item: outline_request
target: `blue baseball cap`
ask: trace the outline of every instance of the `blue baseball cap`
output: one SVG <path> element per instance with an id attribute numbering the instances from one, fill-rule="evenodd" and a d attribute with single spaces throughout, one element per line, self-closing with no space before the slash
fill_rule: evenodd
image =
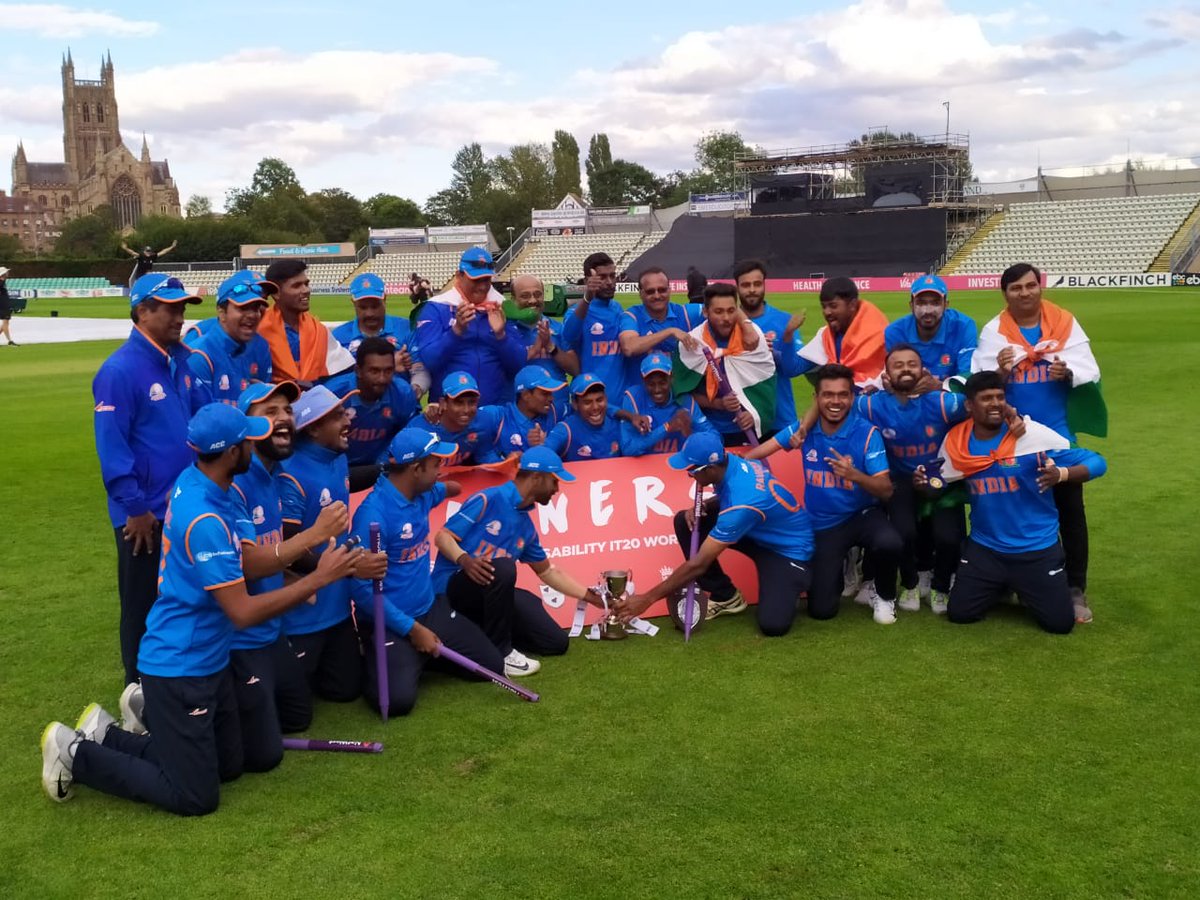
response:
<path id="1" fill-rule="evenodd" d="M 392 462 L 403 464 L 419 460 L 429 456 L 435 456 L 443 458 L 451 458 L 457 451 L 457 444 L 441 441 L 438 436 L 422 428 L 411 427 L 400 430 L 392 440 L 388 448 L 389 457 Z"/>
<path id="2" fill-rule="evenodd" d="M 660 353 L 651 353 L 642 362 L 640 368 L 641 375 L 644 377 L 655 372 L 661 372 L 670 375 L 672 372 L 672 364 L 671 359 Z"/>
<path id="3" fill-rule="evenodd" d="M 443 396 L 454 398 L 462 394 L 471 392 L 479 394 L 479 389 L 475 378 L 465 371 L 457 371 L 449 373 L 443 380 L 442 385 Z"/>
<path id="4" fill-rule="evenodd" d="M 520 455 L 519 466 L 520 471 L 547 472 L 555 475 L 562 481 L 571 483 L 576 477 L 566 470 L 560 457 L 553 451 L 543 446 L 539 446 L 528 449 Z"/>
<path id="5" fill-rule="evenodd" d="M 301 390 L 295 382 L 285 381 L 277 384 L 257 382 L 251 384 L 243 390 L 238 399 L 237 406 L 243 413 L 248 413 L 249 407 L 266 399 L 277 392 L 283 392 L 290 403 L 294 403 L 301 396 Z"/>
<path id="6" fill-rule="evenodd" d="M 386 293 L 385 283 L 381 277 L 372 273 L 364 273 L 355 277 L 350 288 L 350 295 L 353 301 L 369 298 L 385 299 Z"/>
<path id="7" fill-rule="evenodd" d="M 598 385 L 599 386 L 606 389 L 605 383 L 598 377 L 591 373 L 585 373 L 575 377 L 571 383 L 571 393 L 575 396 L 580 396 L 588 390 Z"/>
<path id="8" fill-rule="evenodd" d="M 184 302 L 189 303 L 198 303 L 203 302 L 199 296 L 189 291 L 178 278 L 160 273 L 149 273 L 137 279 L 130 291 L 130 307 L 135 307 L 145 300 L 152 299 L 168 303 Z"/>
<path id="9" fill-rule="evenodd" d="M 205 454 L 220 452 L 247 440 L 263 440 L 271 434 L 273 426 L 270 420 L 264 417 L 248 416 L 238 409 L 226 403 L 214 402 L 201 407 L 192 417 L 188 424 L 187 441 L 190 447 L 198 453 Z"/>
<path id="10" fill-rule="evenodd" d="M 517 393 L 528 390 L 541 389 L 553 392 L 562 389 L 566 383 L 553 378 L 541 365 L 530 365 L 523 368 L 517 373 L 514 384 Z"/>
<path id="11" fill-rule="evenodd" d="M 914 297 L 921 293 L 928 292 L 933 292 L 944 298 L 948 295 L 948 289 L 944 280 L 940 277 L 934 274 L 925 274 L 916 279 L 911 286 L 911 296 Z"/>
<path id="12" fill-rule="evenodd" d="M 686 441 L 680 451 L 671 455 L 667 461 L 671 468 L 679 470 L 697 468 L 723 462 L 726 457 L 726 451 L 719 435 L 709 432 L 698 432 L 692 434 Z"/>
<path id="13" fill-rule="evenodd" d="M 302 393 L 298 399 L 294 413 L 296 429 L 301 430 L 316 422 L 343 404 L 346 399 L 358 393 L 357 389 L 350 391 L 343 397 L 339 397 L 323 385 L 317 385 Z"/>
<path id="14" fill-rule="evenodd" d="M 484 247 L 472 247 L 463 253 L 460 260 L 459 269 L 470 279 L 492 278 L 496 276 L 492 254 Z"/>
<path id="15" fill-rule="evenodd" d="M 217 304 L 222 305 L 231 302 L 237 306 L 243 306 L 258 302 L 267 303 L 268 286 L 274 288 L 273 283 L 265 281 L 258 273 L 251 270 L 245 270 L 227 279 L 220 284 L 217 291 Z"/>

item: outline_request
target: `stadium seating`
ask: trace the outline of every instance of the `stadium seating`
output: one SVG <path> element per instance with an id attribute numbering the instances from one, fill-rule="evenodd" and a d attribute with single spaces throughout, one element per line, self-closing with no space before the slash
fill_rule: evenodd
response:
<path id="1" fill-rule="evenodd" d="M 998 273 L 1015 261 L 1031 261 L 1050 273 L 1144 272 L 1200 201 L 1200 194 L 1171 194 L 1155 196 L 1013 203 L 1004 218 L 957 267 L 958 274 Z"/>
<path id="2" fill-rule="evenodd" d="M 508 270 L 506 274 L 534 274 L 550 284 L 581 278 L 583 260 L 591 253 L 601 251 L 608 253 L 613 259 L 619 272 L 623 271 L 626 264 L 659 242 L 665 236 L 665 232 L 618 232 L 614 233 L 530 238 L 526 248 Z"/>
<path id="3" fill-rule="evenodd" d="M 51 290 L 91 289 L 98 288 L 109 288 L 114 286 L 105 277 L 49 277 L 21 278 L 9 277 L 8 282 L 9 288 L 13 290 L 34 290 L 38 289 Z"/>
<path id="4" fill-rule="evenodd" d="M 348 277 L 356 268 L 356 264 L 351 262 L 344 263 L 308 263 L 307 273 L 311 284 L 315 287 L 321 287 L 338 286 L 344 283 Z M 265 272 L 268 267 L 266 264 L 255 264 L 247 267 L 260 272 Z"/>
<path id="5" fill-rule="evenodd" d="M 452 251 L 415 252 L 405 253 L 386 253 L 375 256 L 362 271 L 372 272 L 380 276 L 387 284 L 398 283 L 407 284 L 412 272 L 416 272 L 429 281 L 434 290 L 440 290 L 456 272 L 462 254 L 460 250 Z"/>

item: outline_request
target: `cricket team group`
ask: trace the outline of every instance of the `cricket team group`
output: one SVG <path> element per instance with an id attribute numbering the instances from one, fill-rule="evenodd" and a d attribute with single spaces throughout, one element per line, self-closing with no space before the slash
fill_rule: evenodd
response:
<path id="1" fill-rule="evenodd" d="M 813 619 L 833 619 L 845 597 L 866 605 L 881 626 L 927 606 L 955 623 L 973 623 L 1013 597 L 1045 631 L 1063 635 L 1092 617 L 1087 598 L 1088 533 L 1082 484 L 1105 473 L 1104 458 L 1077 445 L 1076 432 L 1106 433 L 1099 369 L 1086 335 L 1071 313 L 1044 298 L 1039 270 L 1021 262 L 1003 272 L 997 315 L 982 328 L 952 305 L 942 278 L 924 274 L 911 285 L 911 313 L 892 323 L 843 276 L 824 281 L 819 298 L 824 324 L 805 342 L 803 320 L 768 303 L 765 264 L 749 259 L 685 304 L 673 302 L 667 272 L 653 268 L 638 274 L 640 302 L 625 310 L 616 298 L 617 268 L 604 252 L 584 260 L 584 295 L 559 321 L 545 315 L 544 284 L 534 276 L 515 277 L 508 301 L 496 289 L 492 255 L 471 247 L 450 286 L 406 316 L 388 314 L 383 280 L 365 273 L 351 280 L 354 319 L 331 330 L 309 312 L 311 288 L 304 261 L 289 259 L 226 279 L 216 293 L 216 315 L 184 331 L 184 308 L 202 300 L 165 272 L 144 274 L 131 286 L 131 336 L 102 365 L 93 382 L 95 440 L 116 545 L 124 689 L 118 719 L 93 702 L 72 727 L 55 721 L 42 733 L 43 785 L 52 800 L 67 800 L 77 783 L 188 816 L 215 811 L 222 782 L 279 765 L 284 735 L 309 728 L 315 700 L 365 702 L 394 717 L 412 711 L 427 666 L 477 678 L 439 657 L 442 646 L 509 678 L 525 677 L 568 649 L 567 636 L 536 595 L 516 586 L 518 562 L 564 596 L 599 606 L 602 596 L 549 559 L 530 511 L 552 499 L 578 462 L 658 453 L 709 492 L 673 520 L 684 559 L 662 582 L 616 601 L 623 622 L 698 582 L 707 618 L 742 613 L 749 606 L 719 560 L 727 549 L 750 556 L 758 574 L 757 625 L 767 637 L 786 634 L 801 608 Z M 442 528 L 431 533 L 430 512 L 461 489 L 444 466 L 488 465 L 505 476 L 499 484 L 464 498 Z M 770 469 L 773 453 L 801 453 L 804 484 L 784 484 Z M 381 584 L 385 627 L 381 673 L 370 609 Z M 799 375 L 811 382 L 813 399 L 792 387 Z M 371 489 L 352 516 L 350 493 Z"/>

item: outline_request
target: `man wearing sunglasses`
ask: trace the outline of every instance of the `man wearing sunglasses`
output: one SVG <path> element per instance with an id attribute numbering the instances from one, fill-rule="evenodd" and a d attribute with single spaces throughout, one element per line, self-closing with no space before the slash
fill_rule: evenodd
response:
<path id="1" fill-rule="evenodd" d="M 618 601 L 617 610 L 625 622 L 642 613 L 657 599 L 670 596 L 694 580 L 711 595 L 706 618 L 741 612 L 747 607 L 741 593 L 721 567 L 717 558 L 730 547 L 750 557 L 755 565 L 759 583 L 758 626 L 765 637 L 786 635 L 795 619 L 800 594 L 808 590 L 814 536 L 808 514 L 786 486 L 775 480 L 761 464 L 728 454 L 718 433 L 694 433 L 679 452 L 667 458 L 671 468 L 686 470 L 695 481 L 697 491 L 712 485 L 717 493 L 705 501 L 699 527 L 702 540 L 699 551 L 662 582 L 642 593 Z M 674 522 L 678 543 L 687 555 L 694 526 L 692 508 L 677 513 Z"/>
<path id="2" fill-rule="evenodd" d="M 137 655 L 146 620 L 158 592 L 159 537 L 170 491 L 178 475 L 192 463 L 192 452 L 187 444 L 188 422 L 201 403 L 188 367 L 189 351 L 180 344 L 185 305 L 202 302 L 177 279 L 151 273 L 138 279 L 130 292 L 131 318 L 134 324 L 129 339 L 102 364 L 93 382 L 95 442 L 118 552 L 118 592 L 120 600 L 120 643 L 126 683 L 138 681 Z"/>
<path id="3" fill-rule="evenodd" d="M 222 282 L 217 291 L 217 327 L 210 329 L 191 345 L 193 352 L 187 362 L 205 402 L 221 402 L 236 406 L 240 395 L 252 382 L 271 382 L 272 369 L 270 349 L 267 343 L 256 331 L 268 304 L 266 298 L 273 286 L 251 271 L 249 275 L 240 273 Z"/>
<path id="4" fill-rule="evenodd" d="M 698 303 L 678 304 L 670 301 L 670 284 L 666 272 L 660 268 L 654 267 L 641 272 L 638 282 L 641 304 L 633 306 L 624 313 L 620 321 L 620 348 L 626 360 L 624 385 L 637 386 L 641 380 L 641 364 L 648 353 L 655 351 L 670 356 L 680 341 L 692 349 L 698 349 L 697 341 L 688 333 L 704 321 L 703 305 Z"/>

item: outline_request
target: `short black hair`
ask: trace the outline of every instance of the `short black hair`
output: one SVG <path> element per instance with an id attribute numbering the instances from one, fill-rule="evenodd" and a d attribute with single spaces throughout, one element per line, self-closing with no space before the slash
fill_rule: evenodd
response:
<path id="1" fill-rule="evenodd" d="M 815 389 L 819 391 L 822 382 L 830 380 L 848 380 L 853 390 L 854 382 L 854 373 L 849 367 L 839 364 L 830 363 L 819 367 L 810 376 Z"/>
<path id="2" fill-rule="evenodd" d="M 278 285 L 303 273 L 307 270 L 307 263 L 300 259 L 290 258 L 275 261 L 270 264 L 265 273 L 264 279 Z"/>
<path id="3" fill-rule="evenodd" d="M 155 312 L 163 302 L 151 296 L 131 308 L 130 313 L 131 321 L 136 325 L 139 320 L 138 312 L 139 308 L 144 307 L 151 313 Z"/>
<path id="4" fill-rule="evenodd" d="M 735 264 L 732 271 L 732 276 L 735 282 L 749 272 L 757 270 L 763 273 L 764 278 L 768 275 L 765 263 L 757 259 L 745 259 Z"/>
<path id="5" fill-rule="evenodd" d="M 724 283 L 713 283 L 706 286 L 703 293 L 703 304 L 706 309 L 710 306 L 711 300 L 717 297 L 729 296 L 737 300 L 737 291 L 735 285 Z"/>
<path id="6" fill-rule="evenodd" d="M 1003 292 L 1009 286 L 1032 272 L 1040 283 L 1041 279 L 1041 273 L 1039 269 L 1030 263 L 1025 262 L 1021 262 L 1011 265 L 1005 269 L 1000 278 L 1000 287 Z"/>
<path id="7" fill-rule="evenodd" d="M 660 274 L 669 279 L 666 271 L 662 268 L 657 266 L 652 266 L 645 269 L 638 274 L 637 283 L 640 290 L 644 279 L 647 275 Z"/>
<path id="8" fill-rule="evenodd" d="M 820 288 L 819 302 L 824 303 L 835 299 L 854 300 L 859 299 L 859 292 L 857 284 L 849 277 L 837 276 L 825 280 Z"/>
<path id="9" fill-rule="evenodd" d="M 357 348 L 355 355 L 356 366 L 361 367 L 368 355 L 383 355 L 394 356 L 395 348 L 389 341 L 384 338 L 376 336 L 364 338 Z"/>
<path id="10" fill-rule="evenodd" d="M 215 462 L 233 447 L 239 446 L 240 442 L 224 449 L 208 453 L 197 453 L 197 457 L 200 462 L 207 464 L 211 464 Z"/>
<path id="11" fill-rule="evenodd" d="M 901 342 L 892 347 L 886 354 L 885 359 L 890 358 L 891 355 L 897 352 L 903 351 L 907 351 L 915 353 L 920 357 L 919 350 L 914 345 L 905 342 Z"/>
<path id="12" fill-rule="evenodd" d="M 583 263 L 583 273 L 585 277 L 591 275 L 593 270 L 602 266 L 616 265 L 608 253 L 601 251 L 593 253 L 586 257 Z"/>
<path id="13" fill-rule="evenodd" d="M 998 372 L 987 370 L 972 374 L 966 381 L 964 387 L 964 394 L 968 400 L 972 400 L 980 391 L 998 389 L 1003 390 L 1005 386 L 1005 380 Z"/>

